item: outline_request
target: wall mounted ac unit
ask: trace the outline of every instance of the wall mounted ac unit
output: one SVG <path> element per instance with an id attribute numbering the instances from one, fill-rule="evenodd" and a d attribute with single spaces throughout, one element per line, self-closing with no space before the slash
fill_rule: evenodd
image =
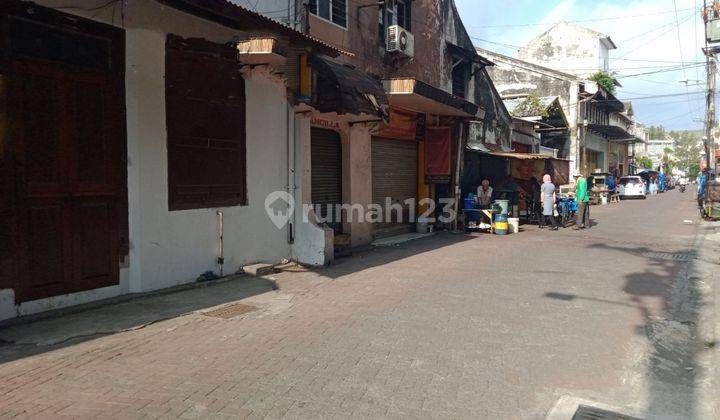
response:
<path id="1" fill-rule="evenodd" d="M 414 57 L 414 37 L 410 32 L 398 25 L 392 25 L 387 28 L 387 37 L 386 35 L 387 43 L 386 48 L 387 52 L 398 53 L 408 57 Z"/>

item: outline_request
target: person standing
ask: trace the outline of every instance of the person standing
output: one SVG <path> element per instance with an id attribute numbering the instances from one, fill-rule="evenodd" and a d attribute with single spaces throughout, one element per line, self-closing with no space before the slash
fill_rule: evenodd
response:
<path id="1" fill-rule="evenodd" d="M 554 212 L 556 200 L 556 186 L 552 183 L 550 174 L 543 175 L 543 183 L 540 189 L 540 199 L 543 211 L 540 226 L 540 228 L 543 228 L 545 223 L 546 218 L 549 218 L 551 222 L 551 230 L 556 231 L 558 230 L 557 222 L 554 216 Z"/>
<path id="2" fill-rule="evenodd" d="M 576 217 L 576 225 L 572 228 L 576 230 L 583 229 L 589 226 L 588 208 L 589 204 L 589 195 L 587 187 L 587 181 L 581 172 L 577 171 L 574 174 L 576 189 L 575 198 L 578 204 L 578 211 Z"/>

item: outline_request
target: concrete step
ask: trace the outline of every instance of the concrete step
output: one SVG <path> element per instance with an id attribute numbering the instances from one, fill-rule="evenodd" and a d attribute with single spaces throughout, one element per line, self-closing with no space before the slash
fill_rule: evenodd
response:
<path id="1" fill-rule="evenodd" d="M 272 264 L 260 263 L 248 265 L 242 267 L 244 273 L 248 275 L 256 277 L 260 277 L 270 275 L 274 273 L 274 267 Z"/>

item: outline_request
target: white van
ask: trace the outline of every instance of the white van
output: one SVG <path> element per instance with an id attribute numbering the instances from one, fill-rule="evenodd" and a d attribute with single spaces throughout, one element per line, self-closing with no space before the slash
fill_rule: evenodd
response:
<path id="1" fill-rule="evenodd" d="M 632 197 L 646 199 L 645 185 L 643 179 L 639 176 L 626 176 L 620 178 L 618 185 L 618 192 L 621 199 Z"/>

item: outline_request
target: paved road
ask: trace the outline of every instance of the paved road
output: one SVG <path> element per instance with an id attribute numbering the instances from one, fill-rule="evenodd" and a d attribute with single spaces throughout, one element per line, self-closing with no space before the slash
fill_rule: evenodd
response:
<path id="1" fill-rule="evenodd" d="M 594 227 L 586 231 L 541 231 L 534 228 L 512 236 L 443 234 L 393 247 L 374 250 L 342 260 L 328 270 L 277 274 L 280 290 L 253 295 L 243 300 L 258 309 L 232 319 L 208 317 L 195 312 L 121 333 L 76 338 L 51 346 L 6 345 L 0 348 L 0 418 L 12 417 L 195 418 L 465 418 L 506 419 L 544 418 L 563 395 L 614 406 L 646 418 L 712 418 L 711 360 L 718 355 L 710 342 L 715 331 L 712 273 L 720 241 L 701 241 L 714 246 L 710 254 L 696 252 L 698 239 L 714 233 L 711 226 L 698 223 L 691 193 L 672 192 L 645 200 L 593 208 Z M 236 299 L 230 291 L 246 280 L 237 280 L 195 292 Z M 37 335 L 37 326 L 27 326 L 27 337 Z M 65 320 L 44 324 L 56 329 Z M 64 328 L 72 329 L 72 317 Z"/>

